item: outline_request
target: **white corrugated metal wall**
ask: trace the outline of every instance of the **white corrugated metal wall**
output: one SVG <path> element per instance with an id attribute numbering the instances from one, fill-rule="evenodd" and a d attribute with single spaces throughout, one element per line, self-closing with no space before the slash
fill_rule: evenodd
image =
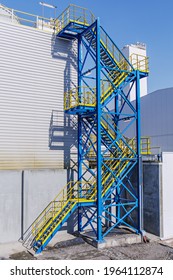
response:
<path id="1" fill-rule="evenodd" d="M 173 92 L 173 87 L 171 88 L 167 88 L 158 90 L 146 95 L 146 96 L 141 97 L 141 136 L 145 136 L 150 137 L 151 143 L 152 153 L 157 154 L 161 152 L 161 151 L 166 152 L 173 152 L 173 139 L 172 116 Z M 128 132 L 128 137 L 132 138 L 135 133 L 135 128 L 133 125 Z M 126 108 L 126 112 L 129 113 L 131 112 L 129 108 Z M 135 106 L 135 101 L 133 101 L 133 105 Z M 125 128 L 125 124 L 121 127 Z"/>
<path id="2" fill-rule="evenodd" d="M 142 135 L 151 137 L 151 147 L 160 147 L 162 152 L 169 151 L 173 151 L 173 138 L 172 119 L 172 115 L 173 93 L 173 88 L 164 89 L 158 90 L 147 95 L 141 98 L 141 129 Z M 154 153 L 158 153 L 160 149 L 156 148 L 151 150 Z"/>
<path id="3" fill-rule="evenodd" d="M 58 39 L 52 34 L 27 27 L 8 24 L 0 22 L 0 169 L 15 169 L 38 168 L 64 168 L 69 164 L 70 150 L 75 154 L 76 131 L 69 122 L 63 115 L 63 100 L 64 92 L 76 84 L 76 56 L 77 54 L 75 42 Z M 50 130 L 51 117 L 53 112 L 53 126 Z"/>

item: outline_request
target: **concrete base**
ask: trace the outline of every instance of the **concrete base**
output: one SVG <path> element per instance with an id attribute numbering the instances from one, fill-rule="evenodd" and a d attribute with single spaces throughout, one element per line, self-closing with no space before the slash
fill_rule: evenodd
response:
<path id="1" fill-rule="evenodd" d="M 131 244 L 141 243 L 142 242 L 141 235 L 129 232 L 128 230 L 120 229 L 115 229 L 105 237 L 103 241 L 99 243 L 95 240 L 93 238 L 93 232 L 90 232 L 78 233 L 75 235 L 82 237 L 86 242 L 95 247 L 99 249 L 109 248 L 111 247 L 120 246 L 124 245 L 123 246 Z"/>
<path id="2" fill-rule="evenodd" d="M 173 238 L 165 240 L 161 240 L 160 243 L 161 244 L 167 246 L 171 248 L 173 248 Z"/>

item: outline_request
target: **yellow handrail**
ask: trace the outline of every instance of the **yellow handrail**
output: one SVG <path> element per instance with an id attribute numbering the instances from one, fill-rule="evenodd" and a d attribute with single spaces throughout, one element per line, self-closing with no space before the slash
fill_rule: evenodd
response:
<path id="1" fill-rule="evenodd" d="M 149 71 L 149 58 L 146 56 L 138 54 L 133 53 L 132 55 L 131 53 L 130 60 L 131 64 L 133 65 L 134 69 L 139 70 L 142 72 L 144 72 L 148 73 Z"/>
<path id="2" fill-rule="evenodd" d="M 64 99 L 64 110 L 66 110 L 74 108 L 78 106 L 96 107 L 96 89 L 94 88 L 89 88 L 85 86 L 81 86 L 83 87 L 77 87 L 73 89 L 72 88 L 69 92 L 65 92 Z"/>
<path id="3" fill-rule="evenodd" d="M 48 205 L 38 217 L 32 225 L 32 232 L 35 236 L 36 235 L 38 234 L 38 238 L 39 238 L 45 229 L 44 225 L 47 229 L 48 228 L 53 220 L 56 218 L 69 201 L 78 202 L 82 199 L 84 201 L 86 201 L 91 200 L 88 191 L 89 190 L 91 186 L 89 182 L 82 181 L 74 183 L 75 182 L 70 181 L 58 194 L 53 201 L 51 201 Z M 80 186 L 82 184 L 83 187 L 80 191 Z M 81 191 L 81 195 L 79 197 L 79 195 Z"/>
<path id="4" fill-rule="evenodd" d="M 59 32 L 71 22 L 71 21 L 77 23 L 82 24 L 88 26 L 92 24 L 95 20 L 95 18 L 93 14 L 88 9 L 84 8 L 71 4 L 60 14 L 60 15 L 56 20 L 56 28 L 57 32 Z"/>
<path id="5" fill-rule="evenodd" d="M 141 137 L 140 142 L 140 146 L 141 154 L 144 155 L 151 155 L 151 144 L 150 137 L 144 136 L 146 137 L 142 136 L 144 137 Z M 131 144 L 130 144 L 133 150 L 136 151 L 136 137 L 133 137 L 135 138 L 128 140 L 131 141 Z"/>

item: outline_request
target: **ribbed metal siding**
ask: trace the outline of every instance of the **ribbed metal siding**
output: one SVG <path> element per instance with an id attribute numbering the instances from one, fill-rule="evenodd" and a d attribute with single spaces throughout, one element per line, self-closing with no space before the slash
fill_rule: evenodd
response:
<path id="1" fill-rule="evenodd" d="M 70 149 L 75 153 L 75 141 L 76 131 L 71 127 L 64 127 L 63 106 L 63 100 L 64 92 L 76 84 L 76 44 L 70 41 L 57 39 L 54 35 L 41 31 L 21 26 L 17 26 L 5 23 L 0 23 L 0 169 L 15 169 L 38 168 L 62 168 L 69 163 Z M 49 133 L 51 117 L 53 110 L 59 111 L 59 119 L 56 119 L 56 129 L 60 137 L 55 139 L 56 145 L 49 147 L 50 137 Z M 73 134 L 73 137 L 68 137 L 68 133 Z"/>

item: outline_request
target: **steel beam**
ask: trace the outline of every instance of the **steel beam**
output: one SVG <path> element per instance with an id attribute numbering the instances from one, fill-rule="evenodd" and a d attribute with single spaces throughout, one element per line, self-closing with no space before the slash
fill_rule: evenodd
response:
<path id="1" fill-rule="evenodd" d="M 138 197 L 138 231 L 141 232 L 143 228 L 143 218 L 142 199 L 142 171 L 141 152 L 141 146 L 140 142 L 141 136 L 141 122 L 140 117 L 141 113 L 140 104 L 140 73 L 137 69 L 136 74 L 136 112 L 137 116 L 136 123 L 136 137 L 137 159 L 137 179 Z"/>
<path id="2" fill-rule="evenodd" d="M 101 242 L 103 238 L 102 235 L 102 164 L 101 145 L 101 99 L 100 74 L 101 69 L 100 60 L 100 24 L 99 17 L 96 21 L 96 104 L 97 124 L 97 242 Z"/>
<path id="3" fill-rule="evenodd" d="M 81 182 L 82 175 L 82 119 L 80 115 L 78 115 L 78 182 Z M 79 91 L 80 91 L 82 83 L 81 75 L 82 61 L 82 55 L 81 42 L 81 38 L 82 37 L 78 36 L 78 87 Z M 78 207 L 78 231 L 80 232 L 82 228 L 82 214 L 81 207 Z M 79 197 L 81 197 L 81 190 L 82 186 L 81 183 L 78 185 L 79 191 Z M 79 97 L 80 99 L 80 96 Z"/>

